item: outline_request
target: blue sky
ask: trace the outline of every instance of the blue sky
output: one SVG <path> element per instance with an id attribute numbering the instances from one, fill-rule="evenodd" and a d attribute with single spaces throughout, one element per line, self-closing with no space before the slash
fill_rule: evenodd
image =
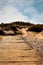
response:
<path id="1" fill-rule="evenodd" d="M 43 23 L 43 0 L 0 0 L 0 23 L 2 23 L 2 22 L 6 23 L 9 22 L 7 23 L 11 22 L 18 21 L 23 21 L 35 23 Z"/>

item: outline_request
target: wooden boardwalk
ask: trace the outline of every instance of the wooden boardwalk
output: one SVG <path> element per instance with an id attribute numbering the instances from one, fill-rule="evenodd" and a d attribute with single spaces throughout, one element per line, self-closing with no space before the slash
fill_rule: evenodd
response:
<path id="1" fill-rule="evenodd" d="M 40 56 L 33 48 L 29 43 L 26 43 L 24 39 L 19 35 L 17 36 L 2 36 L 0 39 L 0 65 L 43 65 L 43 60 L 42 62 L 43 58 L 41 60 Z"/>

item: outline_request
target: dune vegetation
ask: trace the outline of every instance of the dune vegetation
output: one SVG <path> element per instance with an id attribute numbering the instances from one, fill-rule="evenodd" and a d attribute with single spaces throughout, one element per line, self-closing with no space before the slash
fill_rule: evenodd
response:
<path id="1" fill-rule="evenodd" d="M 7 24 L 1 23 L 0 26 L 0 35 L 13 35 L 22 34 L 22 32 L 20 30 L 24 28 L 28 33 L 28 31 L 35 32 L 39 32 L 43 31 L 43 24 L 36 24 L 36 25 L 28 22 L 24 22 L 20 21 L 22 22 L 18 21 L 17 22 L 9 23 L 5 23 Z M 26 30 L 26 28 L 27 28 L 27 29 Z"/>

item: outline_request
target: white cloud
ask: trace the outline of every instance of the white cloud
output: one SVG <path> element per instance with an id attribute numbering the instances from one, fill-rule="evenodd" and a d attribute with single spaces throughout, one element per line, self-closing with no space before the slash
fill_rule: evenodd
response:
<path id="1" fill-rule="evenodd" d="M 33 8 L 35 7 L 33 6 L 36 1 L 39 2 L 37 3 L 43 2 L 43 0 L 0 0 L 0 4 L 1 3 L 5 1 L 9 3 L 5 6 L 4 5 L 4 9 L 3 7 L 2 10 L 0 12 L 0 22 L 5 22 L 18 21 L 22 21 L 20 20 L 25 21 L 30 21 L 28 18 L 30 17 L 24 16 L 21 12 L 23 11 L 19 12 L 18 10 L 20 10 L 15 7 L 15 5 L 17 5 L 23 10 L 25 14 L 28 13 L 31 15 L 31 18 L 30 18 L 33 23 L 41 23 L 42 22 L 43 24 L 43 13 L 41 14 L 38 13 L 37 9 Z M 37 5 L 37 4 L 36 3 L 36 5 Z M 9 5 L 10 5 L 10 6 L 9 7 Z"/>
<path id="2" fill-rule="evenodd" d="M 28 7 L 24 9 L 25 14 L 26 13 L 30 13 L 31 15 L 36 14 L 37 11 L 34 7 L 30 6 L 32 7 Z"/>
<path id="3" fill-rule="evenodd" d="M 0 0 L 0 4 L 2 1 L 3 0 Z"/>
<path id="4" fill-rule="evenodd" d="M 31 21 L 37 23 L 35 24 L 39 23 L 37 24 L 41 23 L 40 24 L 42 23 L 43 25 L 43 13 L 41 14 L 34 15 L 32 19 L 31 20 Z"/>
<path id="5" fill-rule="evenodd" d="M 35 0 L 8 0 L 9 3 L 13 3 L 22 7 L 25 6 L 23 7 L 28 6 L 29 6 L 33 5 L 34 1 Z"/>
<path id="6" fill-rule="evenodd" d="M 17 8 L 13 7 L 12 7 L 8 5 L 9 6 L 3 7 L 5 8 L 1 11 L 0 12 L 0 24 L 2 22 L 6 23 L 6 22 L 19 21 L 31 21 L 27 18 L 29 17 L 24 16 L 22 13 L 17 10 Z"/>
<path id="7" fill-rule="evenodd" d="M 7 1 L 5 0 L 0 0 L 0 3 Z"/>
<path id="8" fill-rule="evenodd" d="M 33 6 L 29 6 L 31 7 L 28 7 L 24 9 L 24 13 L 29 13 L 31 16 L 31 22 L 36 23 L 43 23 L 43 13 L 41 14 L 38 13 L 37 8 L 36 10 Z"/>

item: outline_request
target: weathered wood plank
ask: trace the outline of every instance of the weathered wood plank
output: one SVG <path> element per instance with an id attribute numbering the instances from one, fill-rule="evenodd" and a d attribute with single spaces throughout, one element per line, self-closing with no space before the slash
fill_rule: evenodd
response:
<path id="1" fill-rule="evenodd" d="M 43 58 L 42 56 L 42 60 L 36 51 L 28 44 L 23 40 L 21 36 L 12 36 L 12 39 L 11 36 L 2 36 L 2 39 L 0 39 L 0 65 L 42 65 L 43 63 Z M 42 61 L 42 62 L 41 63 L 41 61 Z"/>

